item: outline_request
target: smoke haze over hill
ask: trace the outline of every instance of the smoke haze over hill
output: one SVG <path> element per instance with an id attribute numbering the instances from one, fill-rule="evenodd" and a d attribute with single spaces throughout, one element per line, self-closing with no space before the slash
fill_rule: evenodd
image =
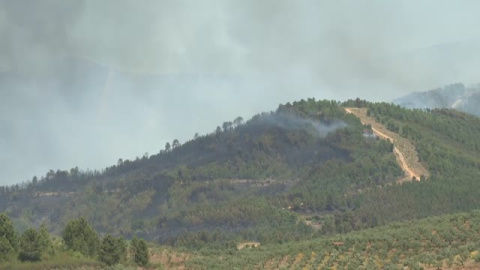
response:
<path id="1" fill-rule="evenodd" d="M 280 103 L 311 97 L 339 100 L 358 97 L 376 101 L 387 101 L 415 90 L 425 90 L 456 82 L 475 83 L 479 81 L 475 72 L 480 67 L 479 36 L 478 1 L 464 1 L 460 4 L 434 1 L 363 1 L 359 3 L 351 1 L 162 1 L 146 0 L 141 3 L 125 0 L 81 0 L 77 1 L 57 0 L 0 0 L 0 134 L 0 184 L 13 184 L 44 173 L 50 169 L 75 167 L 98 168 L 114 163 L 118 158 L 130 158 L 160 151 L 166 141 L 190 139 L 195 132 L 204 133 L 213 131 L 216 126 L 240 115 L 247 118 L 261 111 L 272 110 Z"/>

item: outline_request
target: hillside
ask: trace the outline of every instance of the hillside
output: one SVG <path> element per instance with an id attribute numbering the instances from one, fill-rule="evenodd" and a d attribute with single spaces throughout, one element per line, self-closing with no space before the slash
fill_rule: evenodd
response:
<path id="1" fill-rule="evenodd" d="M 218 253 L 198 252 L 189 255 L 189 259 L 182 263 L 190 269 L 393 269 L 478 269 L 480 265 L 480 226 L 480 212 L 475 211 L 466 213 L 429 218 L 412 222 L 397 223 L 372 229 L 324 238 L 299 242 L 294 242 L 280 245 L 276 244 L 264 246 L 247 248 L 239 251 Z"/>
<path id="2" fill-rule="evenodd" d="M 276 112 L 257 115 L 245 123 L 234 126 L 228 122 L 213 133 L 201 136 L 180 146 L 176 144 L 157 155 L 140 158 L 134 161 L 121 161 L 116 165 L 99 172 L 83 172 L 77 169 L 66 171 L 52 171 L 40 179 L 32 181 L 24 188 L 10 187 L 3 198 L 2 206 L 15 220 L 18 227 L 23 228 L 46 220 L 54 231 L 72 217 L 86 216 L 100 232 L 120 233 L 129 236 L 135 233 L 158 241 L 183 242 L 176 237 L 186 230 L 190 232 L 218 229 L 227 233 L 237 232 L 244 237 L 253 233 L 255 238 L 273 238 L 266 229 L 277 225 L 281 231 L 292 231 L 291 235 L 285 234 L 286 238 L 309 237 L 311 229 L 296 223 L 296 212 L 283 210 L 291 207 L 297 211 L 319 212 L 323 210 L 331 211 L 348 208 L 354 197 L 344 198 L 344 194 L 379 184 L 393 182 L 401 173 L 390 150 L 389 144 L 383 141 L 363 140 L 363 127 L 358 119 L 345 113 L 339 104 L 327 101 L 317 102 L 310 100 L 280 106 Z M 371 163 L 380 165 L 378 172 L 371 174 Z M 356 168 L 366 168 L 360 172 Z"/>
<path id="3" fill-rule="evenodd" d="M 366 108 L 345 108 L 346 111 L 353 114 L 360 119 L 363 124 L 370 126 L 373 132 L 373 135 L 389 141 L 394 144 L 394 153 L 400 166 L 405 173 L 406 177 L 399 179 L 398 182 L 401 182 L 415 180 L 420 180 L 429 176 L 429 172 L 424 167 L 422 163 L 418 159 L 418 153 L 415 148 L 415 147 L 408 139 L 404 138 L 397 133 L 392 131 L 368 115 L 368 112 Z"/>
<path id="4" fill-rule="evenodd" d="M 480 116 L 480 110 L 478 107 L 480 100 L 480 87 L 465 87 L 462 83 L 457 84 L 448 85 L 443 88 L 439 88 L 424 92 L 415 92 L 406 96 L 396 99 L 392 102 L 401 106 L 412 109 L 426 109 L 449 108 L 454 109 L 478 116 Z"/>
<path id="5" fill-rule="evenodd" d="M 335 233 L 345 233 L 397 222 L 476 209 L 480 208 L 480 192 L 477 181 L 480 171 L 480 122 L 478 118 L 451 110 L 409 110 L 390 104 L 353 100 L 343 103 L 309 99 L 278 106 L 276 111 L 257 115 L 245 122 L 240 118 L 226 122 L 212 133 L 196 137 L 182 145 L 176 141 L 157 154 L 131 160 L 119 160 L 117 164 L 99 171 L 83 171 L 77 168 L 66 171 L 58 170 L 24 184 L 0 189 L 0 211 L 8 213 L 19 231 L 45 223 L 50 231 L 58 235 L 69 220 L 83 215 L 102 234 L 109 233 L 130 238 L 135 234 L 157 243 L 190 249 L 236 249 L 238 242 L 258 242 L 262 245 L 312 239 Z M 365 136 L 373 132 L 372 126 L 364 126 L 359 118 L 346 112 L 344 108 L 362 108 L 372 118 L 395 136 L 411 143 L 418 157 L 416 161 L 431 175 L 425 181 L 396 184 L 397 180 L 407 176 L 400 166 L 394 153 L 395 145 L 383 139 Z"/>

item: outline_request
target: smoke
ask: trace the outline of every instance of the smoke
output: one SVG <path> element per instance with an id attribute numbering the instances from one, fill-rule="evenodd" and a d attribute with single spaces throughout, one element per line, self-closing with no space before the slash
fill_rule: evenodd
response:
<path id="1" fill-rule="evenodd" d="M 314 127 L 317 132 L 318 136 L 324 137 L 328 135 L 328 134 L 347 127 L 347 124 L 342 121 L 333 121 L 327 124 L 310 120 L 308 123 L 309 124 Z"/>
<path id="2" fill-rule="evenodd" d="M 0 44 L 0 56 L 2 60 L 3 69 L 14 70 L 19 74 L 23 75 L 23 79 L 42 79 L 46 76 L 54 76 L 56 71 L 64 67 L 68 59 L 76 54 L 75 45 L 71 41 L 69 34 L 70 29 L 78 20 L 82 14 L 84 2 L 83 0 L 74 1 L 54 0 L 28 1 L 29 0 L 2 0 L 0 3 L 0 34 L 2 42 Z"/>
<path id="3" fill-rule="evenodd" d="M 480 31 L 474 27 L 476 1 L 461 6 L 435 1 L 412 1 L 390 2 L 370 0 L 360 2 L 344 1 L 299 1 L 277 0 L 257 1 L 253 0 L 237 1 L 210 0 L 206 2 L 169 0 L 145 0 L 140 4 L 127 0 L 41 0 L 37 1 L 19 0 L 1 0 L 0 5 L 0 31 L 3 41 L 0 45 L 3 69 L 16 70 L 30 78 L 35 75 L 54 74 L 60 69 L 72 69 L 71 57 L 84 57 L 119 71 L 161 74 L 220 74 L 239 77 L 256 85 L 260 80 L 266 90 L 294 96 L 299 90 L 311 95 L 317 92 L 340 99 L 355 97 L 383 100 L 399 96 L 398 92 L 429 89 L 457 81 L 476 82 L 477 78 L 474 72 L 464 72 L 479 66 L 478 46 L 448 46 L 449 42 L 477 37 Z M 431 13 L 431 6 L 436 6 L 437 13 Z M 433 45 L 448 44 L 440 47 Z"/>
<path id="4" fill-rule="evenodd" d="M 467 87 L 460 83 L 456 84 L 448 85 L 445 87 L 423 92 L 415 92 L 411 94 L 394 100 L 394 103 L 407 108 L 417 108 L 424 109 L 428 108 L 432 109 L 437 108 L 451 108 L 469 113 L 475 115 L 480 116 L 480 110 L 478 110 L 478 106 L 480 99 L 480 88 L 478 85 L 474 85 Z"/>
<path id="5" fill-rule="evenodd" d="M 429 89 L 457 81 L 474 82 L 479 78 L 472 70 L 480 66 L 479 47 L 474 45 L 458 50 L 448 46 L 437 47 L 438 44 L 451 43 L 480 35 L 480 31 L 471 26 L 476 15 L 471 9 L 480 5 L 474 2 L 461 7 L 433 1 L 420 2 L 414 1 L 388 2 L 371 0 L 359 2 L 345 1 L 299 1 L 277 0 L 257 1 L 253 0 L 237 1 L 210 0 L 206 2 L 184 1 L 160 1 L 146 0 L 140 5 L 127 0 L 118 0 L 113 4 L 109 1 L 88 1 L 84 15 L 71 33 L 76 44 L 82 44 L 82 54 L 124 71 L 169 74 L 181 73 L 220 74 L 239 77 L 256 85 L 260 82 L 263 86 L 262 90 L 294 96 L 298 91 L 312 95 L 325 95 L 341 99 L 357 97 L 379 100 L 389 100 L 409 91 Z M 441 11 L 432 14 L 431 6 L 435 6 Z M 444 17 L 451 18 L 446 24 Z"/>
<path id="6" fill-rule="evenodd" d="M 281 112 L 277 113 L 266 114 L 260 115 L 259 121 L 262 126 L 273 126 L 278 127 L 282 129 L 289 130 L 300 130 L 313 131 L 311 134 L 320 138 L 326 137 L 328 134 L 347 127 L 347 125 L 344 121 L 336 120 L 324 121 L 324 122 L 308 118 L 296 116 L 296 115 Z M 252 119 L 255 120 L 255 117 Z"/>
<path id="7" fill-rule="evenodd" d="M 455 82 L 478 83 L 477 71 L 480 66 L 480 46 L 469 41 L 480 36 L 477 1 L 463 1 L 463 5 L 433 1 L 351 1 L 277 0 L 255 1 L 211 0 L 203 1 L 181 0 L 101 0 L 0 0 L 0 112 L 0 183 L 15 183 L 51 169 L 74 167 L 99 168 L 112 164 L 119 158 L 133 158 L 147 152 L 154 154 L 168 141 L 190 139 L 195 132 L 206 133 L 222 122 L 240 115 L 246 118 L 259 112 L 276 108 L 278 104 L 309 97 L 339 100 L 358 97 L 376 101 L 387 101 L 414 90 L 424 90 Z"/>

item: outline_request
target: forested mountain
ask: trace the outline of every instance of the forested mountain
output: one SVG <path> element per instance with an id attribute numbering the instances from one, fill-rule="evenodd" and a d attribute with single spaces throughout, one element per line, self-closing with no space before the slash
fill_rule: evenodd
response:
<path id="1" fill-rule="evenodd" d="M 478 106 L 480 103 L 480 89 L 478 86 L 474 87 L 466 87 L 460 83 L 448 85 L 443 88 L 439 88 L 424 92 L 416 92 L 394 100 L 394 103 L 404 107 L 413 109 L 414 108 L 421 109 L 427 108 L 431 109 L 440 108 L 451 108 L 478 116 L 480 116 L 480 110 Z"/>
<path id="2" fill-rule="evenodd" d="M 206 248 L 235 248 L 239 242 L 257 241 L 263 244 L 278 243 L 322 237 L 327 234 L 342 233 L 408 220 L 480 208 L 480 191 L 477 187 L 480 173 L 480 119 L 451 109 L 411 110 L 390 104 L 353 100 L 342 103 L 309 99 L 278 106 L 274 112 L 260 114 L 244 122 L 241 118 L 223 123 L 212 133 L 200 136 L 182 144 L 176 140 L 155 155 L 129 160 L 119 160 L 117 164 L 99 171 L 84 171 L 77 169 L 52 171 L 25 184 L 0 188 L 0 212 L 7 212 L 19 231 L 45 223 L 50 231 L 59 234 L 69 220 L 82 216 L 86 218 L 98 232 L 129 238 L 137 235 L 155 242 L 173 246 L 199 249 Z M 404 178 L 404 174 L 396 160 L 391 142 L 372 136 L 371 126 L 364 126 L 357 117 L 344 111 L 348 107 L 368 108 L 368 114 L 390 130 L 409 140 L 416 147 L 420 162 L 430 171 L 430 177 L 398 185 L 397 180 Z"/>

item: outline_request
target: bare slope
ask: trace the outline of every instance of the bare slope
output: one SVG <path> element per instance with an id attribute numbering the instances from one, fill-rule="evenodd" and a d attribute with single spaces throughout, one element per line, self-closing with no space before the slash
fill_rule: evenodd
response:
<path id="1" fill-rule="evenodd" d="M 371 125 L 373 132 L 381 138 L 390 140 L 394 145 L 394 153 L 399 164 L 406 174 L 406 178 L 399 179 L 399 182 L 409 181 L 413 179 L 420 180 L 421 176 L 427 177 L 430 175 L 427 169 L 419 162 L 418 155 L 414 145 L 408 140 L 402 137 L 398 134 L 388 130 L 385 126 L 377 122 L 374 118 L 367 116 L 367 108 L 345 108 L 346 112 L 353 114 L 359 118 L 364 125 Z"/>

